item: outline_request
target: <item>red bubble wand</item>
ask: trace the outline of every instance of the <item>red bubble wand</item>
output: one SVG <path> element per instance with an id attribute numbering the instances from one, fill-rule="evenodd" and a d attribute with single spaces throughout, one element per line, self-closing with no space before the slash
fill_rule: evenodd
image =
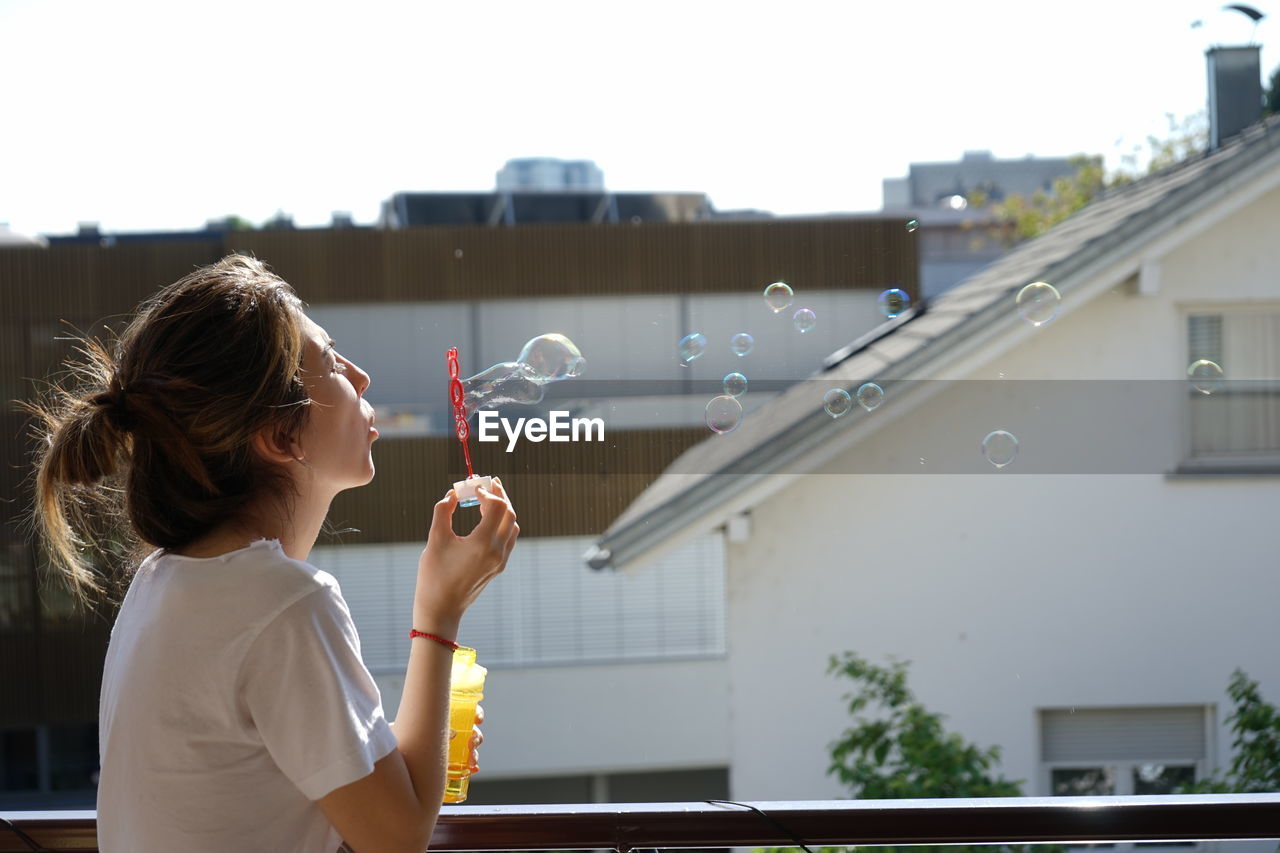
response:
<path id="1" fill-rule="evenodd" d="M 447 351 L 447 358 L 449 377 L 449 392 L 454 415 L 456 435 L 461 445 L 467 469 L 467 479 L 454 483 L 454 488 L 459 498 L 459 505 L 464 507 L 478 505 L 479 500 L 475 493 L 477 487 L 491 488 L 492 477 L 480 477 L 474 474 L 469 449 L 469 433 L 468 418 L 465 406 L 465 392 L 461 381 L 457 346 Z"/>

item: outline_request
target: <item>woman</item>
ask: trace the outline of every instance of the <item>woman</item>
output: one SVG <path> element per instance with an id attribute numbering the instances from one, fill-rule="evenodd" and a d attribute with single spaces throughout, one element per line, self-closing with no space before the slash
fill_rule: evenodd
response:
<path id="1" fill-rule="evenodd" d="M 481 495 L 481 520 L 468 537 L 457 537 L 451 524 L 457 499 L 452 491 L 436 504 L 426 547 L 419 560 L 412 616 L 414 634 L 397 721 L 386 722 L 376 686 L 360 658 L 357 635 L 334 578 L 306 563 L 334 495 L 369 482 L 375 473 L 370 448 L 377 436 L 372 408 L 362 397 L 371 380 L 305 314 L 291 287 L 252 258 L 233 256 L 191 273 L 144 304 L 111 353 L 88 342 L 72 388 L 59 389 L 39 408 L 36 517 L 52 561 L 86 599 L 105 586 L 86 558 L 121 540 L 102 519 L 116 518 L 148 555 L 134 572 L 113 630 L 105 666 L 100 712 L 99 844 L 103 851 L 336 851 L 344 841 L 356 851 L 423 851 L 427 846 L 443 797 L 451 648 L 462 614 L 506 562 L 519 533 L 515 513 L 500 483 Z"/>

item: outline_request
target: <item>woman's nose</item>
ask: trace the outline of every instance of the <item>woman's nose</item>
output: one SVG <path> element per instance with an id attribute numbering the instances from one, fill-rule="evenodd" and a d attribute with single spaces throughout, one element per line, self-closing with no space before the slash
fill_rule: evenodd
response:
<path id="1" fill-rule="evenodd" d="M 352 366 L 355 376 L 354 384 L 358 393 L 362 394 L 367 390 L 371 383 L 371 378 L 369 374 L 353 363 Z"/>

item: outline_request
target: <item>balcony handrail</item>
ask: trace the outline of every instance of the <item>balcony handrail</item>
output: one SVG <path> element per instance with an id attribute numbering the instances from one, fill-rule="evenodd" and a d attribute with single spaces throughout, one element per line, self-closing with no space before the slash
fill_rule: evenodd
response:
<path id="1" fill-rule="evenodd" d="M 431 850 L 550 850 L 611 849 L 625 852 L 640 849 L 779 846 L 796 846 L 797 839 L 810 846 L 1077 843 L 1280 839 L 1280 794 L 1216 794 L 1206 795 L 764 802 L 705 801 L 676 803 L 493 806 L 448 806 L 443 808 L 431 842 Z M 95 811 L 13 811 L 0 814 L 43 847 L 67 851 L 97 851 Z M 0 824 L 0 853 L 31 849 Z"/>

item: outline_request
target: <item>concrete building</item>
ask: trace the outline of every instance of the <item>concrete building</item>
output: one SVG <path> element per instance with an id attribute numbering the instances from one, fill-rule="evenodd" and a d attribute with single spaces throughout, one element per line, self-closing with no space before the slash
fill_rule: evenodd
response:
<path id="1" fill-rule="evenodd" d="M 994 203 L 1013 195 L 1029 196 L 1039 191 L 1048 192 L 1056 179 L 1073 175 L 1077 168 L 1068 157 L 1047 158 L 995 159 L 989 151 L 967 151 L 959 162 L 911 163 L 907 176 L 883 179 L 883 213 L 918 222 L 922 295 L 929 300 L 1000 257 L 1009 248 L 993 233 L 990 215 L 984 209 L 970 209 L 967 199 L 979 191 Z"/>
<path id="2" fill-rule="evenodd" d="M 590 191 L 601 192 L 605 189 L 603 171 L 591 160 L 565 160 L 554 158 L 539 157 L 535 158 L 521 158 L 509 160 L 496 175 L 496 189 L 500 192 L 533 191 Z"/>

